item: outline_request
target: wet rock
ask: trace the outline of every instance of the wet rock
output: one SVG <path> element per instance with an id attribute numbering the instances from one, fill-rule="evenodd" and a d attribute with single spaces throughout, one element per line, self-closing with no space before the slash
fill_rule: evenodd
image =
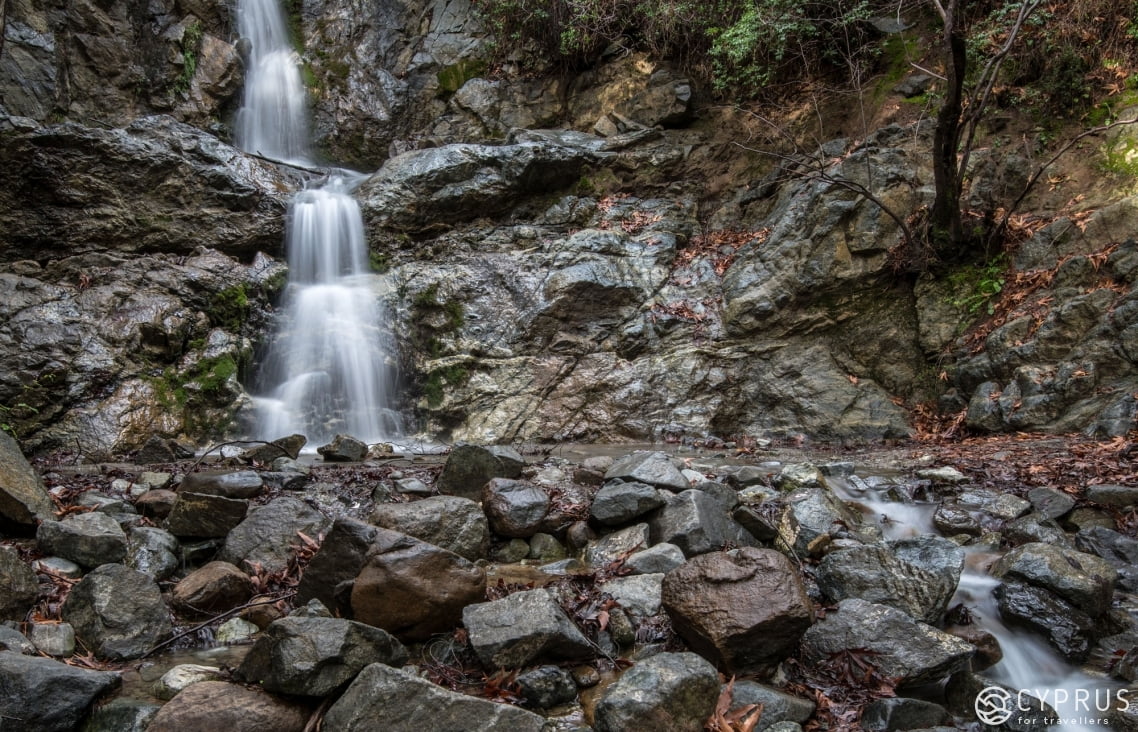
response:
<path id="1" fill-rule="evenodd" d="M 215 641 L 220 645 L 242 644 L 253 639 L 255 635 L 263 629 L 261 625 L 241 617 L 235 617 L 228 620 L 218 626 L 214 636 Z M 279 610 L 277 616 L 263 623 L 267 628 L 269 624 L 279 618 Z M 246 610 L 258 610 L 261 606 L 255 606 Z M 260 620 L 262 616 L 253 616 Z"/>
<path id="2" fill-rule="evenodd" d="M 151 694 L 159 699 L 168 701 L 192 684 L 207 681 L 219 681 L 222 676 L 221 668 L 196 664 L 179 664 L 162 675 L 151 687 Z"/>
<path id="3" fill-rule="evenodd" d="M 528 557 L 531 552 L 529 542 L 519 538 L 517 539 L 512 539 L 491 552 L 490 560 L 504 564 L 511 564 L 520 562 Z"/>
<path id="4" fill-rule="evenodd" d="M 395 490 L 402 494 L 423 496 L 432 494 L 434 489 L 416 478 L 404 478 L 393 481 Z"/>
<path id="5" fill-rule="evenodd" d="M 29 565 L 22 561 L 14 550 L 8 547 L 0 547 L 0 621 L 11 620 L 22 622 L 39 595 L 39 583 L 35 573 Z"/>
<path id="6" fill-rule="evenodd" d="M 297 588 L 296 603 L 304 604 L 315 598 L 330 609 L 351 610 L 339 598 L 338 588 L 344 586 L 350 594 L 350 585 L 362 569 L 367 554 L 378 533 L 378 528 L 357 520 L 345 517 L 335 521 L 316 554 L 309 563 Z"/>
<path id="7" fill-rule="evenodd" d="M 237 499 L 253 498 L 263 491 L 264 483 L 259 473 L 249 470 L 242 471 L 214 471 L 191 473 L 184 476 L 178 490 L 198 494 L 220 496 Z"/>
<path id="8" fill-rule="evenodd" d="M 607 484 L 598 491 L 590 509 L 590 515 L 593 520 L 605 526 L 620 526 L 664 505 L 665 499 L 659 495 L 657 489 L 645 483 L 635 482 Z"/>
<path id="9" fill-rule="evenodd" d="M 776 546 L 801 556 L 810 556 L 811 548 L 820 540 L 846 534 L 861 523 L 859 517 L 829 490 L 818 488 L 795 489 L 785 497 L 785 503 L 779 521 L 779 533 Z"/>
<path id="10" fill-rule="evenodd" d="M 758 542 L 728 515 L 721 504 L 712 496 L 702 491 L 691 489 L 682 492 L 673 497 L 649 522 L 652 543 L 670 543 L 677 546 L 689 557 L 722 549 L 726 546 L 753 546 Z"/>
<path id="11" fill-rule="evenodd" d="M 946 709 L 938 704 L 924 700 L 899 697 L 875 699 L 867 705 L 861 715 L 861 724 L 864 729 L 874 732 L 891 732 L 905 730 L 925 729 L 940 726 L 953 726 L 953 719 Z"/>
<path id="12" fill-rule="evenodd" d="M 179 545 L 177 539 L 169 532 L 156 527 L 139 527 L 131 528 L 129 536 L 126 565 L 152 577 L 157 581 L 168 579 L 179 567 Z"/>
<path id="13" fill-rule="evenodd" d="M 1064 599 L 1092 617 L 1100 616 L 1110 609 L 1116 572 L 1105 560 L 1093 555 L 1041 543 L 1032 543 L 1013 548 L 993 566 L 992 572 L 994 576 L 1010 579 L 1016 579 L 1047 590 Z"/>
<path id="14" fill-rule="evenodd" d="M 1069 549 L 1073 548 L 1069 539 L 1066 534 L 1054 520 L 1047 519 L 1041 514 L 1032 513 L 1005 524 L 1002 532 L 1004 541 L 1013 546 L 1034 543 L 1045 543 Z"/>
<path id="15" fill-rule="evenodd" d="M 774 477 L 772 481 L 776 487 L 785 492 L 792 491 L 801 488 L 828 488 L 825 477 L 821 470 L 813 464 L 804 463 L 785 465 Z"/>
<path id="16" fill-rule="evenodd" d="M 630 555 L 637 551 L 650 545 L 650 532 L 648 524 L 638 524 L 624 528 L 593 541 L 589 542 L 584 552 L 584 559 L 586 563 L 595 568 L 599 568 Z"/>
<path id="17" fill-rule="evenodd" d="M 505 450 L 473 445 L 460 445 L 451 451 L 438 478 L 436 485 L 440 493 L 455 495 L 475 500 L 481 500 L 483 488 L 487 482 L 494 478 L 519 478 L 524 461 L 519 465 L 520 456 L 516 457 Z"/>
<path id="18" fill-rule="evenodd" d="M 222 561 L 213 561 L 187 575 L 177 583 L 172 592 L 171 601 L 175 606 L 183 610 L 199 614 L 211 614 L 231 609 L 246 602 L 252 597 L 254 589 L 252 581 L 248 575 L 233 564 Z"/>
<path id="19" fill-rule="evenodd" d="M 797 571 L 785 556 L 771 549 L 742 548 L 728 552 L 718 552 L 699 556 L 666 575 L 663 582 L 662 601 L 675 629 L 695 651 L 734 673 L 765 670 L 791 653 L 812 621 L 813 609 Z"/>
<path id="20" fill-rule="evenodd" d="M 50 656 L 57 657 L 63 657 L 72 655 L 76 648 L 75 633 L 71 625 L 67 623 L 33 623 L 29 631 L 29 637 L 37 650 Z"/>
<path id="21" fill-rule="evenodd" d="M 683 564 L 686 560 L 682 550 L 678 546 L 668 543 L 660 543 L 631 555 L 626 559 L 623 566 L 633 574 L 652 574 L 659 573 L 664 574 Z"/>
<path id="22" fill-rule="evenodd" d="M 89 714 L 82 728 L 82 732 L 145 732 L 162 705 L 147 701 L 120 697 L 98 706 Z"/>
<path id="23" fill-rule="evenodd" d="M 935 571 L 907 562 L 884 546 L 863 546 L 831 552 L 826 555 L 817 567 L 816 580 L 823 595 L 831 604 L 853 597 L 899 609 L 917 619 L 930 624 L 938 623 L 955 591 L 964 560 L 963 552 L 957 548 L 959 559 L 953 572 Z"/>
<path id="24" fill-rule="evenodd" d="M 164 489 L 152 489 L 138 497 L 135 502 L 136 509 L 144 516 L 160 521 L 166 519 L 169 515 L 177 498 L 177 494 L 173 491 Z"/>
<path id="25" fill-rule="evenodd" d="M 573 701 L 577 695 L 577 686 L 571 673 L 565 669 L 555 666 L 542 666 L 520 673 L 516 680 L 526 707 L 546 709 Z"/>
<path id="26" fill-rule="evenodd" d="M 663 573 L 644 574 L 613 578 L 604 583 L 603 590 L 609 594 L 634 618 L 641 620 L 657 614 L 661 611 Z"/>
<path id="27" fill-rule="evenodd" d="M 762 713 L 755 730 L 762 732 L 781 722 L 805 723 L 814 713 L 815 704 L 810 701 L 761 684 L 754 681 L 737 679 L 734 683 L 729 711 L 733 711 L 745 706 L 754 705 L 762 705 Z"/>
<path id="28" fill-rule="evenodd" d="M 4 721 L 5 732 L 63 732 L 77 728 L 96 698 L 122 685 L 118 673 L 84 670 L 42 657 L 27 656 L 0 650 L 0 686 L 6 692 L 0 695 L 0 713 Z"/>
<path id="29" fill-rule="evenodd" d="M 249 506 L 248 501 L 241 499 L 231 499 L 219 496 L 211 496 L 179 491 L 164 525 L 169 532 L 179 537 L 207 538 L 224 537 L 245 519 Z"/>
<path id="30" fill-rule="evenodd" d="M 1101 505 L 1115 507 L 1122 507 L 1138 505 L 1138 487 L 1109 484 L 1090 485 L 1086 489 L 1085 496 L 1087 500 Z"/>
<path id="31" fill-rule="evenodd" d="M 277 439 L 267 444 L 259 445 L 246 450 L 243 455 L 243 459 L 251 462 L 269 464 L 281 457 L 287 457 L 295 460 L 299 458 L 300 451 L 308 441 L 304 435 L 294 434 L 289 436 Z"/>
<path id="32" fill-rule="evenodd" d="M 528 558 L 544 562 L 551 562 L 565 559 L 568 555 L 565 547 L 552 534 L 538 533 L 532 536 L 529 545 Z"/>
<path id="33" fill-rule="evenodd" d="M 986 631 L 976 625 L 949 625 L 944 628 L 945 632 L 958 637 L 970 643 L 976 650 L 971 663 L 972 670 L 978 672 L 983 671 L 993 666 L 1003 658 L 1003 652 L 998 640 L 993 634 Z"/>
<path id="34" fill-rule="evenodd" d="M 605 481 L 620 479 L 629 482 L 637 482 L 677 492 L 686 491 L 691 485 L 665 452 L 636 452 L 615 460 L 613 464 L 605 473 Z"/>
<path id="35" fill-rule="evenodd" d="M 938 485 L 955 485 L 967 483 L 968 477 L 955 468 L 946 466 L 944 467 L 930 468 L 918 470 L 916 474 L 918 478 L 928 480 Z"/>
<path id="36" fill-rule="evenodd" d="M 237 670 L 238 676 L 252 683 L 259 683 L 268 692 L 302 696 L 326 696 L 351 680 L 367 665 L 377 662 L 397 667 L 407 662 L 407 653 L 402 644 L 382 629 L 345 619 L 318 617 L 287 617 L 272 623 L 258 639 Z"/>
<path id="37" fill-rule="evenodd" d="M 462 617 L 474 651 L 485 665 L 496 668 L 513 668 L 525 666 L 540 658 L 568 660 L 589 657 L 594 650 L 546 589 L 538 589 L 514 593 L 498 600 L 470 605 L 463 610 Z"/>
<path id="38" fill-rule="evenodd" d="M 484 600 L 486 582 L 484 570 L 453 553 L 413 538 L 384 529 L 378 529 L 363 566 L 351 589 L 351 609 L 356 620 L 381 628 L 406 641 L 423 640 L 435 633 L 450 631 L 460 622 L 465 606 Z"/>
<path id="39" fill-rule="evenodd" d="M 0 651 L 10 651 L 21 654 L 28 655 L 33 655 L 37 652 L 34 644 L 19 631 L 5 625 L 0 624 Z"/>
<path id="40" fill-rule="evenodd" d="M 489 528 L 486 516 L 478 504 L 471 500 L 455 496 L 435 496 L 404 504 L 378 504 L 371 516 L 371 522 L 381 527 L 409 535 L 453 552 L 473 562 L 485 556 L 489 540 Z"/>
<path id="41" fill-rule="evenodd" d="M 1095 622 L 1088 614 L 1045 589 L 1016 581 L 1006 581 L 996 587 L 994 592 L 1000 613 L 1006 622 L 1027 627 L 1044 636 L 1066 659 L 1077 663 L 1086 659 L 1097 635 Z"/>
<path id="42" fill-rule="evenodd" d="M 1080 530 L 1075 537 L 1075 544 L 1080 551 L 1093 554 L 1107 561 L 1118 570 L 1130 567 L 1138 566 L 1138 541 L 1111 529 L 1098 526 L 1094 526 Z"/>
<path id="43" fill-rule="evenodd" d="M 54 518 L 54 506 L 41 481 L 24 456 L 15 440 L 5 432 L 0 431 L 0 518 L 25 526 L 34 526 L 37 520 L 49 520 Z"/>
<path id="44" fill-rule="evenodd" d="M 366 458 L 368 450 L 367 444 L 348 435 L 337 434 L 329 444 L 320 447 L 316 450 L 326 462 L 360 462 Z"/>
<path id="45" fill-rule="evenodd" d="M 719 694 L 719 679 L 714 667 L 705 660 L 692 653 L 660 653 L 636 664 L 606 690 L 597 704 L 595 715 L 595 727 L 600 732 L 630 732 L 637 730 L 656 732 L 698 732 L 713 711 Z"/>
<path id="46" fill-rule="evenodd" d="M 362 671 L 343 694 L 328 710 L 324 723 L 328 729 L 349 732 L 379 731 L 392 732 L 419 732 L 430 729 L 450 729 L 474 732 L 496 732 L 501 729 L 522 732 L 542 732 L 546 721 L 541 716 L 519 708 L 449 691 L 411 673 L 382 664 L 372 664 Z"/>
<path id="47" fill-rule="evenodd" d="M 807 631 L 802 639 L 803 658 L 808 663 L 819 663 L 844 650 L 865 649 L 873 653 L 874 663 L 883 675 L 899 679 L 899 686 L 913 686 L 936 681 L 966 667 L 974 651 L 971 645 L 960 639 L 917 621 L 899 610 L 858 599 L 841 601 L 837 612 L 831 612 Z"/>
<path id="48" fill-rule="evenodd" d="M 73 626 L 78 637 L 85 647 L 99 657 L 112 660 L 123 660 L 141 657 L 159 642 L 165 640 L 172 630 L 169 615 L 158 585 L 147 575 L 117 564 L 107 564 L 94 569 L 73 587 L 62 607 L 62 618 Z"/>
<path id="49" fill-rule="evenodd" d="M 312 711 L 310 707 L 297 701 L 283 699 L 256 689 L 220 681 L 203 681 L 189 686 L 164 705 L 148 727 L 148 732 L 185 732 L 189 730 L 272 730 L 276 732 L 303 732 Z"/>
<path id="50" fill-rule="evenodd" d="M 982 534 L 984 529 L 979 520 L 969 511 L 953 504 L 944 503 L 939 506 L 934 513 L 933 518 L 934 524 L 938 531 L 947 536 L 966 534 L 972 536 L 978 536 Z"/>
<path id="51" fill-rule="evenodd" d="M 126 557 L 128 542 L 126 535 L 116 521 L 107 514 L 99 512 L 90 512 L 70 515 L 60 521 L 43 521 L 37 531 L 37 542 L 43 552 L 64 557 L 88 568 L 96 567 L 102 564 L 118 562 Z"/>
<path id="52" fill-rule="evenodd" d="M 1066 514 L 1075 507 L 1075 499 L 1067 493 L 1048 486 L 1042 486 L 1031 489 L 1028 494 L 1028 499 L 1037 513 L 1048 519 L 1057 519 Z"/>
<path id="53" fill-rule="evenodd" d="M 547 492 L 539 486 L 528 482 L 494 477 L 483 486 L 481 497 L 483 508 L 495 533 L 502 536 L 517 538 L 528 538 L 538 532 L 551 508 L 552 502 Z"/>
<path id="54" fill-rule="evenodd" d="M 286 568 L 293 554 L 293 547 L 299 543 L 298 532 L 314 538 L 326 531 L 330 523 L 325 516 L 298 499 L 286 496 L 277 498 L 263 506 L 252 509 L 244 520 L 229 532 L 218 558 L 240 566 L 244 563 L 255 563 L 270 573 Z"/>

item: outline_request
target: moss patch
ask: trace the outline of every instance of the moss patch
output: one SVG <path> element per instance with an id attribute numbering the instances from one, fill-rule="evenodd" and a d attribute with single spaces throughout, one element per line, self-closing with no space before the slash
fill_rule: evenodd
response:
<path id="1" fill-rule="evenodd" d="M 250 306 L 249 298 L 244 284 L 241 284 L 219 291 L 210 300 L 207 312 L 211 325 L 233 332 L 238 332 L 241 328 L 249 314 Z"/>
<path id="2" fill-rule="evenodd" d="M 485 61 L 479 60 L 463 59 L 455 64 L 445 67 L 436 74 L 439 86 L 439 93 L 443 95 L 449 95 L 455 92 L 471 79 L 479 77 L 485 73 L 487 66 Z"/>

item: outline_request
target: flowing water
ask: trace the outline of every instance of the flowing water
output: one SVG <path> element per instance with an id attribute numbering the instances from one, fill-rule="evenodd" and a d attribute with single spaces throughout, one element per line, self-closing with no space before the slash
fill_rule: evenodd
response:
<path id="1" fill-rule="evenodd" d="M 257 414 L 256 437 L 269 440 L 293 433 L 305 434 L 310 444 L 324 444 L 335 434 L 346 433 L 370 443 L 398 438 L 402 432 L 399 416 L 388 406 L 394 403 L 394 372 L 391 339 L 385 335 L 386 316 L 377 298 L 378 279 L 369 273 L 366 241 L 359 206 L 350 193 L 363 177 L 349 171 L 335 170 L 321 187 L 302 191 L 295 198 L 290 209 L 286 244 L 290 273 L 278 329 L 269 343 L 256 384 L 262 394 L 254 398 Z M 296 55 L 291 48 L 282 11 L 276 0 L 240 0 L 238 13 L 241 34 L 250 41 L 243 106 L 238 115 L 238 142 L 243 149 L 294 164 L 311 165 L 305 96 Z"/>

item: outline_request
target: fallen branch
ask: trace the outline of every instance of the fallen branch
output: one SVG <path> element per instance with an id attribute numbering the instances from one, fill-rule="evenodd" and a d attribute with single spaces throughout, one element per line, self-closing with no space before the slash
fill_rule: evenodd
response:
<path id="1" fill-rule="evenodd" d="M 192 474 L 206 457 L 212 452 L 222 447 L 238 445 L 259 444 L 274 447 L 281 451 L 282 456 L 287 456 L 291 457 L 288 451 L 276 443 L 262 440 L 235 440 L 216 444 L 207 449 L 193 464 L 187 472 Z"/>
<path id="2" fill-rule="evenodd" d="M 208 620 L 177 634 L 153 647 L 139 658 L 146 658 L 165 647 L 182 638 L 198 631 L 220 620 L 224 619 L 250 607 L 275 603 L 295 596 L 296 592 L 289 592 L 282 595 L 268 599 L 254 600 L 221 613 L 212 617 Z"/>

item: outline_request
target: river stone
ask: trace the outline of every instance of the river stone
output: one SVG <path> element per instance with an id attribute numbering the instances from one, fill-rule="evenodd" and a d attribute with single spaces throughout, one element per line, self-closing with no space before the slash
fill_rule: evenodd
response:
<path id="1" fill-rule="evenodd" d="M 667 543 L 660 543 L 631 555 L 625 560 L 623 567 L 628 569 L 632 574 L 644 574 L 667 573 L 683 564 L 686 560 L 682 550 L 673 544 Z"/>
<path id="2" fill-rule="evenodd" d="M 762 705 L 762 713 L 755 728 L 756 732 L 762 732 L 781 722 L 805 723 L 813 714 L 816 706 L 812 701 L 792 695 L 754 681 L 737 679 L 733 684 L 729 711 L 734 711 L 749 705 Z"/>
<path id="3" fill-rule="evenodd" d="M 121 686 L 119 673 L 87 670 L 37 656 L 28 656 L 0 650 L 0 687 L 4 693 L 0 694 L 0 718 L 5 732 L 66 732 L 76 729 L 92 704 L 99 696 Z"/>
<path id="4" fill-rule="evenodd" d="M 1095 621 L 1086 613 L 1045 589 L 1018 581 L 1005 581 L 995 588 L 994 593 L 1001 617 L 1008 623 L 1027 627 L 1044 636 L 1068 660 L 1078 663 L 1086 659 L 1097 636 Z"/>
<path id="5" fill-rule="evenodd" d="M 295 547 L 301 545 L 302 540 L 298 536 L 298 532 L 314 539 L 326 531 L 330 523 L 324 515 L 307 505 L 304 501 L 288 496 L 282 496 L 265 505 L 251 509 L 246 518 L 229 532 L 218 558 L 240 566 L 244 563 L 251 566 L 256 565 L 271 573 L 287 568 Z"/>
<path id="6" fill-rule="evenodd" d="M 494 478 L 507 478 L 514 479 L 520 477 L 522 465 L 508 451 L 496 450 L 490 447 L 471 445 L 460 445 L 451 451 L 436 482 L 436 486 L 440 493 L 460 496 L 474 500 L 481 500 L 483 488 L 487 482 Z"/>
<path id="7" fill-rule="evenodd" d="M 594 652 L 592 647 L 546 589 L 538 589 L 515 593 L 494 601 L 470 605 L 463 610 L 462 617 L 472 647 L 485 666 L 496 668 L 514 668 L 526 666 L 540 658 L 566 660 L 589 657 Z"/>
<path id="8" fill-rule="evenodd" d="M 595 709 L 595 727 L 600 732 L 699 732 L 714 710 L 720 692 L 719 677 L 714 667 L 698 655 L 686 653 L 660 653 L 636 664 L 605 690 Z"/>
<path id="9" fill-rule="evenodd" d="M 691 488 L 674 496 L 649 521 L 652 543 L 669 543 L 678 546 L 688 558 L 701 554 L 722 549 L 726 546 L 753 546 L 757 544 L 757 540 L 729 516 L 720 502 L 708 493 Z"/>
<path id="10" fill-rule="evenodd" d="M 350 610 L 350 605 L 340 601 L 337 588 L 343 587 L 349 594 L 351 584 L 362 569 L 367 554 L 378 533 L 376 527 L 350 517 L 342 517 L 337 519 L 305 570 L 297 588 L 296 602 L 301 605 L 315 598 L 330 609 L 338 609 L 341 615 Z"/>
<path id="11" fill-rule="evenodd" d="M 118 564 L 105 564 L 93 570 L 73 587 L 62 607 L 62 618 L 73 626 L 79 639 L 87 649 L 100 658 L 112 660 L 126 660 L 141 657 L 170 634 L 172 627 L 167 609 L 158 586 L 151 577 Z"/>
<path id="12" fill-rule="evenodd" d="M 135 502 L 136 509 L 143 515 L 160 521 L 166 519 L 169 515 L 177 498 L 177 494 L 173 491 L 165 489 L 152 489 L 139 496 Z"/>
<path id="13" fill-rule="evenodd" d="M 171 600 L 172 604 L 185 611 L 200 614 L 211 614 L 231 609 L 245 603 L 253 596 L 254 588 L 251 578 L 236 566 L 225 561 L 213 561 L 192 572 L 180 580 L 172 591 Z"/>
<path id="14" fill-rule="evenodd" d="M 603 591 L 609 594 L 634 618 L 641 620 L 656 615 L 661 612 L 663 572 L 653 574 L 643 574 L 611 578 L 603 584 Z"/>
<path id="15" fill-rule="evenodd" d="M 629 482 L 638 482 L 677 492 L 686 491 L 691 485 L 665 452 L 636 452 L 617 459 L 604 475 L 606 481 L 619 479 Z"/>
<path id="16" fill-rule="evenodd" d="M 222 675 L 221 668 L 196 664 L 179 664 L 166 672 L 151 686 L 150 694 L 156 698 L 168 701 L 192 684 L 207 681 L 216 681 L 221 679 Z"/>
<path id="17" fill-rule="evenodd" d="M 247 500 L 197 494 L 179 491 L 165 522 L 166 529 L 177 537 L 208 538 L 217 538 L 224 537 L 245 519 L 249 505 Z"/>
<path id="18" fill-rule="evenodd" d="M 200 730 L 225 730 L 259 732 L 303 732 L 313 709 L 301 702 L 280 698 L 260 690 L 221 681 L 203 681 L 189 686 L 164 705 L 148 727 L 146 732 L 184 732 Z"/>
<path id="19" fill-rule="evenodd" d="M 277 458 L 286 457 L 296 461 L 299 457 L 300 451 L 307 442 L 307 438 L 300 434 L 295 434 L 277 439 L 267 444 L 258 445 L 246 450 L 243 455 L 243 459 L 255 463 L 272 464 Z"/>
<path id="20" fill-rule="evenodd" d="M 1118 570 L 1121 576 L 1125 569 L 1138 567 L 1138 540 L 1126 536 L 1112 529 L 1095 526 L 1080 530 L 1075 537 L 1076 547 L 1081 551 L 1093 554 L 1107 561 Z"/>
<path id="21" fill-rule="evenodd" d="M 928 480 L 937 485 L 956 485 L 964 483 L 968 480 L 967 476 L 955 468 L 948 466 L 929 468 L 918 470 L 916 474 L 918 478 Z"/>
<path id="22" fill-rule="evenodd" d="M 658 494 L 657 489 L 645 483 L 635 482 L 608 483 L 599 490 L 594 498 L 590 511 L 591 518 L 598 523 L 607 526 L 616 526 L 628 523 L 632 520 L 664 505 L 666 500 Z"/>
<path id="23" fill-rule="evenodd" d="M 447 690 L 410 672 L 393 668 L 384 664 L 372 664 L 362 671 L 343 694 L 329 709 L 324 718 L 324 728 L 341 732 L 422 732 L 426 730 L 462 730 L 466 732 L 542 732 L 545 728 L 545 719 L 537 714 L 506 704 L 498 704 L 471 696 Z"/>
<path id="24" fill-rule="evenodd" d="M 933 519 L 934 525 L 938 531 L 947 536 L 953 536 L 961 534 L 966 534 L 972 536 L 979 536 L 983 533 L 984 529 L 979 520 L 971 511 L 952 503 L 942 503 L 934 512 Z"/>
<path id="25" fill-rule="evenodd" d="M 326 696 L 347 683 L 369 664 L 380 663 L 398 667 L 407 661 L 407 653 L 402 644 L 382 629 L 350 620 L 326 617 L 285 617 L 271 624 L 257 640 L 237 670 L 238 676 L 251 683 L 258 683 L 268 692 L 301 696 Z"/>
<path id="26" fill-rule="evenodd" d="M 493 478 L 483 486 L 481 494 L 482 506 L 489 520 L 490 526 L 496 534 L 510 538 L 529 538 L 540 530 L 552 504 L 549 494 L 542 488 L 530 482 L 501 478 Z"/>
<path id="27" fill-rule="evenodd" d="M 88 716 L 82 726 L 81 732 L 145 732 L 162 706 L 150 701 L 120 697 L 95 707 Z"/>
<path id="28" fill-rule="evenodd" d="M 992 575 L 1003 578 L 1016 579 L 1047 590 L 1062 598 L 1092 617 L 1099 617 L 1110 609 L 1117 574 L 1108 562 L 1096 556 L 1042 543 L 1030 543 L 1014 548 L 1002 557 L 992 568 Z"/>
<path id="29" fill-rule="evenodd" d="M 1031 489 L 1028 494 L 1028 499 L 1037 513 L 1049 519 L 1057 519 L 1066 514 L 1075 507 L 1076 501 L 1072 496 L 1060 490 L 1047 486 L 1042 486 Z"/>
<path id="30" fill-rule="evenodd" d="M 251 641 L 255 635 L 262 630 L 262 625 L 240 617 L 233 617 L 219 625 L 214 634 L 214 639 L 217 644 L 224 645 L 244 644 Z M 265 616 L 253 615 L 265 628 L 279 617 L 279 611 L 275 612 L 276 617 L 272 617 L 270 613 L 277 609 L 271 608 Z M 255 612 L 267 607 L 261 605 L 256 605 L 247 610 Z M 272 618 L 265 620 L 261 618 Z"/>
<path id="31" fill-rule="evenodd" d="M 28 636 L 38 651 L 54 657 L 70 656 L 74 653 L 76 646 L 74 629 L 67 623 L 32 623 Z"/>
<path id="32" fill-rule="evenodd" d="M 589 542 L 584 551 L 584 561 L 593 568 L 600 568 L 620 559 L 625 558 L 640 549 L 648 547 L 650 543 L 650 533 L 648 524 L 636 524 Z"/>
<path id="33" fill-rule="evenodd" d="M 825 477 L 821 469 L 815 465 L 807 463 L 785 465 L 773 479 L 774 485 L 782 491 L 787 492 L 800 488 L 828 488 Z"/>
<path id="34" fill-rule="evenodd" d="M 37 542 L 44 553 L 53 554 L 69 559 L 87 568 L 91 568 L 107 563 L 119 562 L 125 558 L 127 551 L 127 537 L 118 523 L 109 515 L 99 512 L 89 512 L 69 515 L 61 521 L 43 521 L 37 531 Z"/>
<path id="35" fill-rule="evenodd" d="M 478 504 L 471 500 L 455 496 L 434 496 L 408 503 L 380 504 L 375 507 L 370 519 L 373 524 L 417 538 L 453 552 L 471 561 L 475 561 L 485 556 L 489 540 L 489 527 L 487 518 Z"/>
<path id="36" fill-rule="evenodd" d="M 424 640 L 433 634 L 452 630 L 461 621 L 463 608 L 485 598 L 486 579 L 484 570 L 452 552 L 390 530 L 378 529 L 363 565 L 351 588 L 351 609 L 356 620 L 381 628 L 406 641 Z"/>
<path id="37" fill-rule="evenodd" d="M 329 444 L 320 447 L 316 450 L 326 462 L 360 462 L 366 458 L 368 450 L 367 444 L 349 435 L 337 434 Z"/>
<path id="38" fill-rule="evenodd" d="M 970 643 L 976 650 L 971 663 L 971 669 L 976 672 L 983 671 L 993 666 L 1003 659 L 1003 652 L 998 639 L 994 635 L 975 624 L 968 625 L 949 625 L 944 628 L 945 632 L 958 637 Z"/>
<path id="39" fill-rule="evenodd" d="M 33 470 L 14 439 L 5 432 L 0 431 L 0 517 L 24 526 L 34 526 L 37 521 L 54 519 L 54 506 L 37 473 Z"/>
<path id="40" fill-rule="evenodd" d="M 524 705 L 531 708 L 546 709 L 571 702 L 577 698 L 577 686 L 571 673 L 563 668 L 547 665 L 527 670 L 517 676 L 516 682 L 521 692 Z"/>
<path id="41" fill-rule="evenodd" d="M 884 676 L 897 679 L 900 687 L 934 682 L 966 667 L 974 652 L 973 647 L 965 641 L 916 620 L 899 610 L 859 599 L 848 599 L 840 603 L 837 612 L 828 612 L 825 618 L 808 629 L 802 639 L 802 658 L 807 663 L 822 663 L 836 653 L 848 650 L 863 649 L 872 653 L 873 662 Z"/>
<path id="42" fill-rule="evenodd" d="M 818 488 L 804 488 L 795 490 L 785 496 L 783 509 L 779 521 L 777 547 L 800 556 L 809 556 L 811 548 L 818 540 L 854 529 L 860 525 L 860 519 L 849 507 L 828 489 Z"/>
<path id="43" fill-rule="evenodd" d="M 776 664 L 791 653 L 813 619 L 813 609 L 797 570 L 785 556 L 773 550 L 747 547 L 736 550 L 700 555 L 667 574 L 663 580 L 662 603 L 677 633 L 698 653 L 734 673 L 762 671 Z"/>
<path id="44" fill-rule="evenodd" d="M 138 526 L 130 530 L 126 562 L 127 566 L 151 576 L 157 581 L 168 579 L 179 567 L 179 545 L 175 536 L 169 532 L 159 528 Z"/>
<path id="45" fill-rule="evenodd" d="M 938 704 L 920 699 L 893 697 L 872 700 L 863 710 L 860 721 L 863 728 L 870 732 L 892 732 L 906 730 L 928 729 L 939 726 L 953 726 L 954 722 L 947 710 Z"/>
<path id="46" fill-rule="evenodd" d="M 1101 484 L 1086 487 L 1085 496 L 1087 500 L 1102 505 L 1122 508 L 1129 506 L 1138 505 L 1138 487 L 1110 484 Z"/>
<path id="47" fill-rule="evenodd" d="M 926 623 L 935 624 L 943 613 L 955 589 L 955 581 L 958 577 L 943 577 L 901 560 L 884 546 L 862 546 L 831 552 L 823 558 L 816 571 L 816 578 L 819 588 L 827 602 L 834 603 L 853 597 L 899 609 Z"/>
<path id="48" fill-rule="evenodd" d="M 22 622 L 29 611 L 35 603 L 39 593 L 39 584 L 37 576 L 30 566 L 21 560 L 16 552 L 8 547 L 0 547 L 0 621 L 11 620 Z"/>
<path id="49" fill-rule="evenodd" d="M 258 472 L 250 470 L 241 471 L 212 471 L 191 473 L 184 476 L 179 486 L 179 491 L 199 494 L 220 496 L 237 499 L 252 498 L 263 492 L 264 483 Z"/>
<path id="50" fill-rule="evenodd" d="M 1045 543 L 1068 549 L 1074 549 L 1065 531 L 1053 520 L 1045 518 L 1042 514 L 1033 513 L 1009 522 L 1005 524 L 1001 532 L 1003 543 L 1013 546 L 1017 546 L 1032 543 Z"/>
<path id="51" fill-rule="evenodd" d="M 17 630 L 4 624 L 0 624 L 0 651 L 10 651 L 26 655 L 34 655 L 37 651 L 35 646 L 24 634 Z"/>

